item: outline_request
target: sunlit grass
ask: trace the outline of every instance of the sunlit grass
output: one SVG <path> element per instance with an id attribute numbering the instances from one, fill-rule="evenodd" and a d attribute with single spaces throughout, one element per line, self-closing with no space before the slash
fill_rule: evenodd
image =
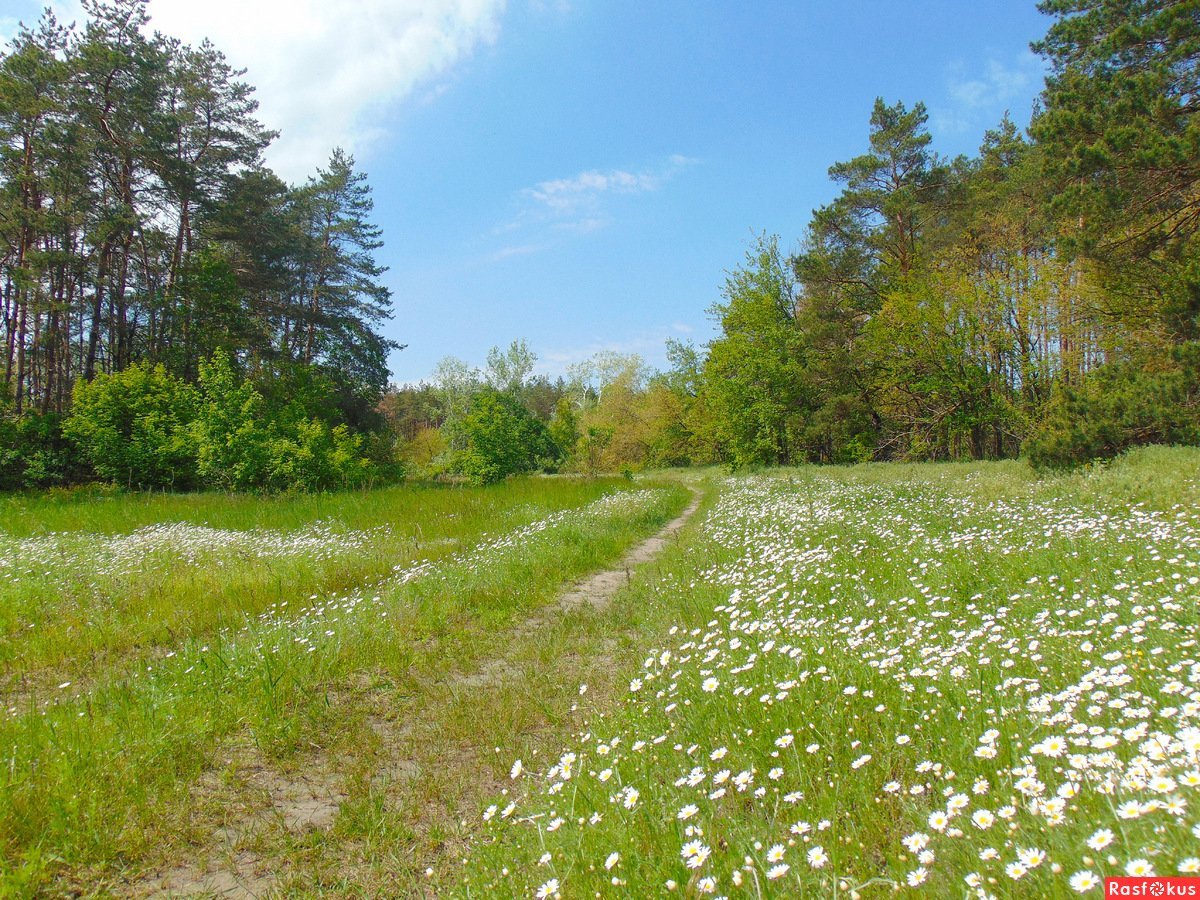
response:
<path id="1" fill-rule="evenodd" d="M 275 604 L 341 591 L 386 577 L 413 560 L 434 560 L 476 540 L 485 531 L 502 532 L 547 512 L 582 504 L 609 487 L 582 481 L 525 479 L 494 489 L 463 487 L 397 487 L 334 495 L 261 498 L 235 495 L 38 495 L 0 499 L 0 686 L 22 696 L 95 676 L 98 667 L 139 665 L 182 641 L 240 625 Z"/>
<path id="2" fill-rule="evenodd" d="M 222 782 L 201 782 L 247 752 L 261 765 L 284 772 L 318 753 L 335 770 L 337 753 L 352 757 L 344 772 L 323 772 L 346 798 L 346 817 L 338 832 L 346 841 L 358 841 L 369 790 L 353 781 L 354 755 L 387 763 L 367 740 L 366 713 L 388 715 L 424 702 L 439 683 L 495 648 L 503 630 L 553 597 L 565 580 L 603 564 L 679 510 L 687 494 L 680 488 L 640 488 L 625 481 L 530 479 L 488 489 L 398 490 L 329 498 L 329 505 L 297 497 L 302 512 L 280 500 L 274 521 L 239 498 L 196 498 L 223 529 L 239 531 L 232 545 L 215 550 L 164 545 L 166 557 L 122 572 L 87 601 L 76 582 L 55 582 L 52 569 L 41 584 L 57 586 L 38 611 L 34 630 L 61 634 L 40 644 L 13 628 L 6 644 L 8 714 L 0 725 L 0 746 L 7 748 L 0 778 L 0 885 L 34 892 L 112 889 L 156 866 L 195 855 L 185 847 L 212 834 Z M 14 673 L 39 648 L 56 645 L 63 653 L 38 658 L 45 669 L 64 661 L 82 680 L 22 682 Z M 315 563 L 286 549 L 288 534 L 313 534 L 310 516 L 328 523 L 333 550 Z M 37 597 L 19 573 L 9 580 L 9 597 Z M 140 589 L 146 602 L 132 605 L 114 594 L 121 583 Z M 263 555 L 245 552 L 267 530 L 285 540 L 262 543 Z M 146 629 L 142 617 L 169 616 L 170 628 Z M 86 546 L 94 537 L 61 534 L 53 539 Z M 137 536 L 140 514 L 131 513 L 124 534 Z M 247 584 L 259 586 L 253 603 L 237 597 Z M 163 511 L 179 511 L 175 498 L 155 498 Z M 369 538 L 344 543 L 351 526 Z"/>

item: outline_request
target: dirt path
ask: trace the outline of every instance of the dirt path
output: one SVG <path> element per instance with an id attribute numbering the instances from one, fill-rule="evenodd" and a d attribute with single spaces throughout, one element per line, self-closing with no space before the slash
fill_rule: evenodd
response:
<path id="1" fill-rule="evenodd" d="M 690 487 L 693 495 L 687 507 L 655 534 L 629 550 L 614 566 L 596 573 L 572 585 L 558 597 L 558 601 L 540 609 L 512 629 L 513 642 L 518 644 L 549 624 L 557 617 L 567 612 L 587 607 L 600 611 L 607 608 L 618 591 L 632 580 L 633 570 L 638 566 L 654 559 L 665 549 L 669 540 L 678 533 L 697 511 L 703 496 L 699 490 Z M 457 675 L 453 680 L 455 687 L 474 688 L 496 685 L 519 674 L 521 670 L 505 655 L 481 661 L 476 671 Z"/>
<path id="2" fill-rule="evenodd" d="M 214 837 L 214 846 L 206 848 L 205 859 L 157 873 L 132 892 L 139 896 L 253 898 L 269 896 L 281 873 L 271 864 L 270 855 L 253 852 L 255 833 L 276 830 L 298 836 L 309 830 L 325 831 L 333 825 L 346 792 L 336 765 L 314 764 L 302 779 L 273 772 L 257 760 L 245 760 L 238 774 L 249 794 L 271 801 L 264 807 L 248 802 Z M 614 565 L 568 587 L 553 601 L 510 629 L 512 653 L 484 660 L 472 671 L 450 673 L 436 691 L 452 698 L 465 690 L 504 691 L 528 672 L 516 658 L 537 633 L 566 613 L 588 607 L 600 611 L 608 608 L 617 592 L 631 581 L 636 568 L 656 558 L 699 509 L 703 494 L 691 487 L 693 496 L 686 508 L 655 534 L 633 547 Z M 370 723 L 385 749 L 392 786 L 402 791 L 419 777 L 430 775 L 435 756 L 422 750 L 441 743 L 435 730 L 426 734 L 421 717 L 402 714 L 395 718 L 373 716 Z M 480 761 L 474 751 L 461 746 L 455 755 L 458 765 L 473 769 Z"/>
<path id="3" fill-rule="evenodd" d="M 683 512 L 654 535 L 631 549 L 615 567 L 599 572 L 576 584 L 559 598 L 559 607 L 567 611 L 589 605 L 601 610 L 607 607 L 618 590 L 632 579 L 631 569 L 656 557 L 665 549 L 669 540 L 679 532 L 699 508 L 702 494 L 693 488 L 693 497 Z"/>

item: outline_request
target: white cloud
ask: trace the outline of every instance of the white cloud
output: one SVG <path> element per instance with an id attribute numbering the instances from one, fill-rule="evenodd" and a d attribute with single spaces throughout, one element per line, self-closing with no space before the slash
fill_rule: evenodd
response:
<path id="1" fill-rule="evenodd" d="M 495 231 L 501 233 L 533 224 L 551 224 L 555 229 L 585 233 L 598 230 L 608 224 L 607 201 L 611 196 L 644 194 L 657 191 L 682 170 L 697 163 L 695 159 L 674 153 L 658 167 L 635 172 L 623 169 L 583 171 L 573 176 L 543 181 L 521 192 L 525 202 L 523 210 L 515 221 L 499 226 Z"/>
<path id="2" fill-rule="evenodd" d="M 506 0 L 206 0 L 149 0 L 150 27 L 194 45 L 208 37 L 236 68 L 248 69 L 244 79 L 256 87 L 260 122 L 282 133 L 267 152 L 267 163 L 288 181 L 302 181 L 326 163 L 335 145 L 360 155 L 386 134 L 378 123 L 388 109 L 418 91 L 436 97 L 436 81 L 479 46 L 495 41 Z M 59 0 L 53 5 L 64 21 L 86 21 L 77 0 Z"/>
<path id="3" fill-rule="evenodd" d="M 612 223 L 611 198 L 615 196 L 633 196 L 656 192 L 685 168 L 700 163 L 697 159 L 675 154 L 656 167 L 637 171 L 623 169 L 583 171 L 573 176 L 542 181 L 517 193 L 518 210 L 515 217 L 492 228 L 489 236 L 505 241 L 499 249 L 479 257 L 477 263 L 491 263 L 518 256 L 524 256 L 549 250 L 561 242 L 565 235 L 584 235 L 604 229 Z"/>
<path id="4" fill-rule="evenodd" d="M 538 253 L 546 249 L 546 246 L 541 244 L 524 244 L 522 245 L 513 245 L 504 247 L 491 254 L 488 258 L 488 262 L 499 262 L 510 258 L 530 255 Z"/>
<path id="5" fill-rule="evenodd" d="M 662 181 L 658 175 L 646 172 L 637 174 L 619 170 L 602 173 L 594 170 L 583 172 L 573 177 L 542 182 L 526 192 L 532 199 L 556 212 L 569 213 L 595 205 L 601 196 L 607 193 L 630 194 L 656 190 Z"/>

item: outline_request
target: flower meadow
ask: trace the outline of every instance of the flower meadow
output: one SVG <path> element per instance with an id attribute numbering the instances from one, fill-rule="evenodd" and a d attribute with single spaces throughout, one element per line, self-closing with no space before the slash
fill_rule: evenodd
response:
<path id="1" fill-rule="evenodd" d="M 319 514 L 294 528 L 240 528 L 169 523 L 113 535 L 78 531 L 5 538 L 16 586 L 0 585 L 12 600 L 46 598 L 39 614 L 14 601 L 8 613 L 16 624 L 0 643 L 0 735 L 4 764 L 0 781 L 0 895 L 139 894 L 131 885 L 182 862 L 209 857 L 219 868 L 226 848 L 213 834 L 238 834 L 239 858 L 264 878 L 310 884 L 309 857 L 294 852 L 299 835 L 270 811 L 279 800 L 250 785 L 264 771 L 292 784 L 298 771 L 326 798 L 337 827 L 312 831 L 327 866 L 346 855 L 354 861 L 364 833 L 378 841 L 382 820 L 399 823 L 387 839 L 406 846 L 414 831 L 405 811 L 433 777 L 405 781 L 397 775 L 414 764 L 396 759 L 417 716 L 433 730 L 452 725 L 458 707 L 430 708 L 486 655 L 497 653 L 498 634 L 556 596 L 561 584 L 617 557 L 628 545 L 661 527 L 686 501 L 687 491 L 677 486 L 639 487 L 622 479 L 570 480 L 526 479 L 488 489 L 391 491 L 363 497 L 377 515 L 333 526 L 321 505 L 298 499 Z M 115 593 L 120 586 L 169 599 L 179 612 L 160 644 L 141 643 L 135 630 L 145 616 Z M 78 551 L 69 589 L 41 591 L 53 566 L 39 566 L 35 547 Z M 266 581 L 253 606 L 233 606 L 218 618 L 221 578 L 235 586 Z M 76 651 L 64 669 L 50 656 L 28 676 L 39 632 Z M 100 578 L 114 600 L 78 589 L 87 572 L 112 563 Z M 395 893 L 394 880 L 372 868 L 366 877 Z M 379 562 L 381 539 L 404 549 Z M 278 519 L 298 518 L 285 506 Z M 316 557 L 322 566 L 295 566 Z"/>
<path id="2" fill-rule="evenodd" d="M 936 896 L 1102 896 L 1104 875 L 1200 874 L 1200 649 L 1196 644 L 1200 582 L 1200 465 L 1195 457 L 1146 451 L 1107 468 L 1040 480 L 1018 465 L 805 470 L 727 479 L 694 536 L 638 602 L 654 603 L 677 619 L 644 654 L 622 699 L 591 710 L 575 738 L 549 759 L 513 759 L 508 788 L 481 810 L 482 830 L 456 879 L 465 896 L 880 896 L 897 892 Z"/>
<path id="3" fill-rule="evenodd" d="M 299 557 L 324 560 L 359 552 L 390 531 L 385 524 L 362 532 L 338 528 L 334 523 L 318 522 L 297 531 L 221 529 L 181 522 L 147 524 L 127 534 L 110 535 L 69 532 L 14 539 L 0 534 L 0 579 L 15 582 L 38 575 L 56 584 L 91 581 L 99 577 L 134 577 L 155 570 L 172 570 L 182 567 L 223 566 L 228 558 L 275 560 Z"/>
<path id="4" fill-rule="evenodd" d="M 280 601 L 240 626 L 220 629 L 201 645 L 193 641 L 163 652 L 156 663 L 131 676 L 169 682 L 172 689 L 195 690 L 192 673 L 208 671 L 208 658 L 222 649 L 262 654 L 338 652 L 344 639 L 353 642 L 363 634 L 387 625 L 389 616 L 396 617 L 398 595 L 407 585 L 423 582 L 422 590 L 434 593 L 518 559 L 536 547 L 538 538 L 558 530 L 580 528 L 643 515 L 664 498 L 660 488 L 608 492 L 581 507 L 558 510 L 498 535 L 481 534 L 476 545 L 444 556 L 396 566 L 388 576 L 352 591 L 310 596 L 304 601 Z M 77 573 L 124 559 L 125 573 L 155 571 L 167 560 L 177 567 L 220 564 L 230 559 L 285 559 L 295 555 L 332 559 L 368 545 L 371 532 L 339 531 L 322 522 L 295 533 L 221 530 L 174 523 L 141 528 L 127 535 L 59 535 L 11 542 L 17 548 L 8 559 L 28 557 L 34 547 L 65 556 L 68 546 Z M 85 696 L 88 691 L 66 680 L 40 704 L 43 710 Z M 29 712 L 20 705 L 9 705 L 7 714 L 15 719 Z M 386 525 L 371 531 L 387 532 Z"/>

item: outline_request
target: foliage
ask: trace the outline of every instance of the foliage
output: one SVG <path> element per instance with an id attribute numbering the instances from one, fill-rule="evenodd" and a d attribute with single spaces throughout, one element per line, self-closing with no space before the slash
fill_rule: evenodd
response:
<path id="1" fill-rule="evenodd" d="M 1059 383 L 1037 430 L 1028 440 L 1027 453 L 1031 463 L 1041 468 L 1066 466 L 1114 456 L 1141 444 L 1200 444 L 1200 342 L 1177 347 L 1169 358 L 1157 364 L 1114 363 L 1094 370 L 1078 388 Z"/>
<path id="2" fill-rule="evenodd" d="M 74 444 L 64 435 L 61 416 L 53 412 L 44 414 L 28 413 L 22 416 L 0 415 L 0 491 L 53 487 L 70 483 L 84 476 Z"/>
<path id="3" fill-rule="evenodd" d="M 375 473 L 370 461 L 362 457 L 362 437 L 352 433 L 344 424 L 333 427 L 317 419 L 306 419 L 295 423 L 286 434 L 275 434 L 269 445 L 269 484 L 277 488 L 314 491 L 360 487 L 370 482 Z"/>
<path id="4" fill-rule="evenodd" d="M 578 421 L 578 417 L 572 404 L 568 398 L 564 397 L 559 399 L 553 417 L 547 425 L 547 432 L 556 449 L 558 458 L 568 459 L 574 452 L 580 436 Z"/>
<path id="5" fill-rule="evenodd" d="M 392 305 L 374 254 L 382 245 L 379 229 L 371 223 L 371 189 L 347 152 L 334 148 L 327 164 L 303 185 L 289 186 L 262 165 L 262 153 L 275 135 L 257 122 L 254 89 L 210 42 L 192 46 L 150 29 L 146 0 L 86 0 L 80 27 L 61 25 L 49 9 L 33 28 L 21 26 L 0 57 L 0 375 L 14 414 L 69 414 L 74 382 L 155 364 L 191 385 L 199 379 L 201 363 L 223 348 L 237 354 L 273 409 L 285 406 L 267 386 L 306 393 L 298 404 L 328 424 L 330 432 L 342 423 L 361 434 L 381 427 L 373 411 L 387 381 L 387 354 L 398 346 L 379 333 Z M 136 482 L 183 486 L 188 478 L 124 470 Z M 223 475 L 209 466 L 214 483 L 258 484 L 258 474 Z M 285 412 L 301 447 L 299 423 L 311 413 Z"/>
<path id="6" fill-rule="evenodd" d="M 380 464 L 364 456 L 364 439 L 343 424 L 332 424 L 320 414 L 329 414 L 329 393 L 323 388 L 320 376 L 298 377 L 301 388 L 280 408 L 272 409 L 253 383 L 236 372 L 231 355 L 219 351 L 200 365 L 201 402 L 193 429 L 198 450 L 200 474 L 212 485 L 237 490 L 268 489 L 314 491 L 356 487 L 371 482 L 381 474 Z M 382 458 L 384 472 L 391 465 L 390 450 L 375 449 L 375 455 Z"/>
<path id="7" fill-rule="evenodd" d="M 476 484 L 497 483 L 510 475 L 535 471 L 553 465 L 557 457 L 556 448 L 544 424 L 539 421 L 512 395 L 485 388 L 474 396 L 463 419 L 456 427 L 459 448 L 454 455 L 454 469 Z"/>
<path id="8" fill-rule="evenodd" d="M 272 432 L 265 417 L 266 405 L 262 396 L 252 384 L 239 376 L 228 353 L 218 352 L 208 361 L 201 363 L 199 371 L 200 403 L 193 429 L 197 449 L 199 474 L 211 485 L 234 490 L 250 490 L 267 485 L 270 476 Z"/>
<path id="9" fill-rule="evenodd" d="M 795 439 L 802 422 L 800 417 L 804 387 L 802 333 L 795 327 L 796 301 L 794 279 L 774 237 L 759 236 L 747 254 L 744 266 L 728 275 L 723 293 L 725 303 L 714 306 L 713 313 L 718 316 L 723 335 L 711 344 L 705 372 L 705 393 L 717 420 L 718 437 L 730 461 L 736 465 L 781 463 L 793 460 Z"/>
<path id="10" fill-rule="evenodd" d="M 197 474 L 197 447 L 191 427 L 200 400 L 195 389 L 169 374 L 161 364 L 154 366 L 136 364 L 118 373 L 97 376 L 92 382 L 79 381 L 74 391 L 71 416 L 63 424 L 64 434 L 78 446 L 83 457 L 98 476 L 122 486 L 145 488 L 185 488 L 194 486 Z"/>

